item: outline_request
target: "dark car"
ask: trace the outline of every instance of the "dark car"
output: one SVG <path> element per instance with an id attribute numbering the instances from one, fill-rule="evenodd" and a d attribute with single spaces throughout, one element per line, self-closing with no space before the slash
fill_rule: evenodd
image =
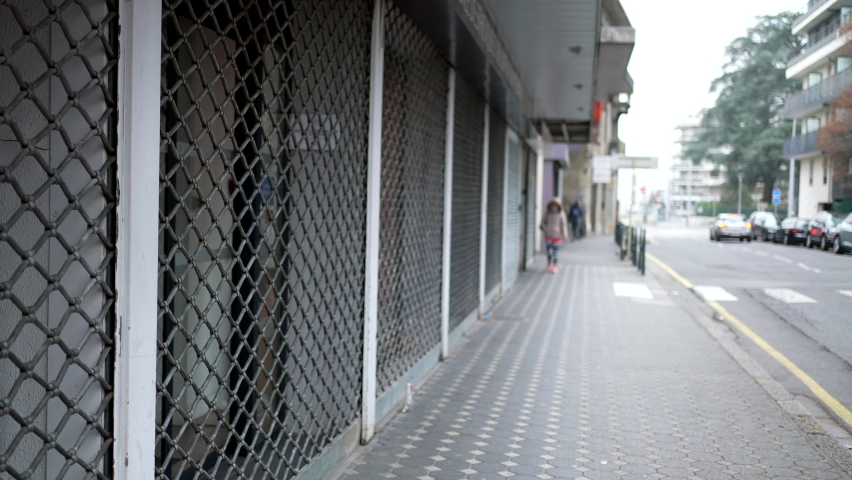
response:
<path id="1" fill-rule="evenodd" d="M 814 219 L 810 223 L 805 244 L 806 248 L 812 248 L 816 246 L 823 250 L 827 250 L 832 244 L 837 233 L 836 226 L 843 221 L 845 214 L 823 211 L 818 213 Z"/>
<path id="2" fill-rule="evenodd" d="M 852 250 L 852 214 L 849 214 L 837 227 L 837 232 L 832 243 L 832 251 L 838 254 L 841 254 Z"/>
<path id="3" fill-rule="evenodd" d="M 782 221 L 773 238 L 774 243 L 793 244 L 804 244 L 807 236 L 810 220 L 794 217 L 788 217 Z"/>
<path id="4" fill-rule="evenodd" d="M 752 230 L 753 238 L 768 241 L 773 238 L 775 232 L 779 227 L 779 222 L 777 216 L 771 212 L 755 212 L 750 215 L 749 220 L 752 224 Z"/>

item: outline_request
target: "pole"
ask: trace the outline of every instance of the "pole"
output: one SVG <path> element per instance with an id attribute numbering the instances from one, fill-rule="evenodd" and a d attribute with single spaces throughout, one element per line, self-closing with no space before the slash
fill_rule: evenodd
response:
<path id="1" fill-rule="evenodd" d="M 738 193 L 738 214 L 742 214 L 742 185 L 743 175 L 742 173 L 738 173 L 738 180 L 739 184 Z"/>
<path id="2" fill-rule="evenodd" d="M 628 234 L 627 243 L 628 247 L 632 245 L 633 225 L 633 210 L 635 202 L 636 178 L 635 170 L 637 169 L 635 165 L 636 161 L 635 156 L 631 162 L 632 181 L 631 192 L 631 201 L 629 210 L 628 215 Z"/>

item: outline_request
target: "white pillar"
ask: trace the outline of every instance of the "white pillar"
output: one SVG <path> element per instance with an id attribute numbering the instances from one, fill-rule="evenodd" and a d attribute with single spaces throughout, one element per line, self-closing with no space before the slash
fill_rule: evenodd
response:
<path id="1" fill-rule="evenodd" d="M 450 67 L 448 78 L 448 89 L 445 146 L 444 199 L 442 270 L 441 303 L 441 358 L 446 359 L 449 354 L 449 326 L 450 304 L 450 281 L 452 202 L 453 170 L 454 120 L 456 81 L 456 71 Z"/>
<path id="2" fill-rule="evenodd" d="M 795 196 L 795 169 L 796 161 L 791 158 L 789 168 L 788 204 L 788 216 L 795 216 L 797 208 Z M 794 117 L 793 121 L 791 138 L 797 136 L 798 124 L 798 119 Z"/>
<path id="3" fill-rule="evenodd" d="M 366 234 L 365 277 L 365 288 L 364 292 L 365 312 L 363 335 L 363 355 L 361 441 L 364 445 L 371 440 L 375 433 L 376 424 L 377 368 L 377 350 L 379 266 L 381 181 L 382 101 L 383 89 L 384 29 L 383 0 L 375 0 L 373 16 L 371 49 L 368 148 Z"/>
<path id="4" fill-rule="evenodd" d="M 789 175 L 788 198 L 788 212 L 787 216 L 791 217 L 796 216 L 795 185 L 796 172 L 796 161 L 793 159 L 789 159 Z"/>
<path id="5" fill-rule="evenodd" d="M 158 247 L 158 223 L 160 118 L 161 6 L 159 2 L 123 2 L 119 3 L 119 38 L 117 179 L 120 196 L 117 213 L 116 306 L 116 334 L 114 424 L 114 478 L 137 480 L 150 479 L 155 469 L 156 394 Z"/>
<path id="6" fill-rule="evenodd" d="M 485 278 L 486 272 L 486 265 L 487 215 L 489 160 L 489 136 L 490 124 L 489 105 L 485 102 L 484 111 L 483 144 L 482 171 L 481 186 L 481 212 L 480 235 L 480 261 L 479 284 L 479 302 L 481 314 L 485 306 L 486 284 Z"/>
<path id="7" fill-rule="evenodd" d="M 543 199 L 544 173 L 544 139 L 539 133 L 537 140 L 535 149 L 536 157 L 536 189 L 535 194 L 531 198 L 534 203 L 534 215 L 532 221 L 534 222 L 532 226 L 534 234 L 533 256 L 542 250 L 543 238 L 543 231 L 537 227 L 543 216 L 543 210 L 544 206 L 549 200 Z"/>

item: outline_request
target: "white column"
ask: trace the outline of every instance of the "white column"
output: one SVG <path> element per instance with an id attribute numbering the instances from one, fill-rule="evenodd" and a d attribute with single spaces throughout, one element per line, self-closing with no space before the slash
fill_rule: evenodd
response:
<path id="1" fill-rule="evenodd" d="M 158 248 L 159 147 L 160 138 L 161 4 L 157 2 L 123 2 L 119 3 L 120 31 L 119 35 L 117 180 L 120 196 L 117 214 L 116 305 L 117 324 L 116 333 L 114 424 L 114 478 L 137 480 L 150 479 L 155 469 L 156 392 Z"/>
<path id="2" fill-rule="evenodd" d="M 454 124 L 455 97 L 456 87 L 456 71 L 450 67 L 448 78 L 447 119 L 445 149 L 444 206 L 443 242 L 442 263 L 441 314 L 441 358 L 446 359 L 449 354 L 449 331 L 450 297 L 451 230 L 452 220 L 452 202 L 453 168 Z"/>
<path id="3" fill-rule="evenodd" d="M 375 0 L 373 16 L 370 73 L 370 94 L 368 144 L 367 201 L 365 275 L 365 317 L 363 349 L 362 406 L 361 441 L 364 445 L 371 440 L 375 433 L 376 421 L 377 329 L 379 266 L 381 176 L 382 105 L 384 49 L 384 29 L 383 0 Z"/>
<path id="4" fill-rule="evenodd" d="M 795 169 L 796 161 L 791 158 L 789 168 L 788 204 L 788 216 L 792 217 L 796 215 L 797 205 L 794 197 L 795 195 Z M 792 128 L 792 137 L 797 136 L 798 119 L 794 118 Z"/>
<path id="5" fill-rule="evenodd" d="M 796 211 L 795 190 L 796 168 L 796 159 L 789 159 L 789 175 L 788 198 L 788 212 L 787 216 L 791 217 L 796 216 Z"/>
<path id="6" fill-rule="evenodd" d="M 544 184 L 543 180 L 544 166 L 544 138 L 538 134 L 535 148 L 536 156 L 536 190 L 535 195 L 531 198 L 534 203 L 534 216 L 532 220 L 535 223 L 531 226 L 534 230 L 534 244 L 533 255 L 541 251 L 543 240 L 542 236 L 543 232 L 538 227 L 540 221 L 543 216 L 543 207 L 550 199 L 543 199 L 543 188 Z"/>
<path id="7" fill-rule="evenodd" d="M 480 235 L 480 261 L 479 284 L 479 300 L 480 310 L 484 309 L 486 283 L 485 279 L 486 271 L 487 210 L 488 190 L 489 160 L 489 136 L 490 124 L 489 105 L 485 102 L 484 111 L 483 144 L 482 173 L 481 186 L 481 212 Z"/>

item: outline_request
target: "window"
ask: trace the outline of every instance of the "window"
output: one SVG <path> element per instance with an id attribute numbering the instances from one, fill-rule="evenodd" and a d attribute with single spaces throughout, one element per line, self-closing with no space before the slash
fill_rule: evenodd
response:
<path id="1" fill-rule="evenodd" d="M 809 133 L 816 132 L 820 127 L 820 119 L 815 117 L 805 119 L 805 133 Z"/>
<path id="2" fill-rule="evenodd" d="M 823 181 L 823 185 L 827 185 L 828 181 L 828 171 L 829 169 L 827 160 L 823 159 L 822 164 Z"/>
<path id="3" fill-rule="evenodd" d="M 852 57 L 838 57 L 837 61 L 836 72 L 839 73 L 844 71 L 849 68 L 852 64 Z"/>
<path id="4" fill-rule="evenodd" d="M 851 175 L 852 175 L 852 158 L 849 158 L 847 161 L 847 166 L 848 174 Z"/>
<path id="5" fill-rule="evenodd" d="M 821 83 L 822 79 L 822 74 L 813 72 L 808 74 L 808 86 L 809 88 Z"/>
<path id="6" fill-rule="evenodd" d="M 809 185 L 811 186 L 813 185 L 813 181 L 814 165 L 815 161 L 811 160 L 809 163 Z"/>

